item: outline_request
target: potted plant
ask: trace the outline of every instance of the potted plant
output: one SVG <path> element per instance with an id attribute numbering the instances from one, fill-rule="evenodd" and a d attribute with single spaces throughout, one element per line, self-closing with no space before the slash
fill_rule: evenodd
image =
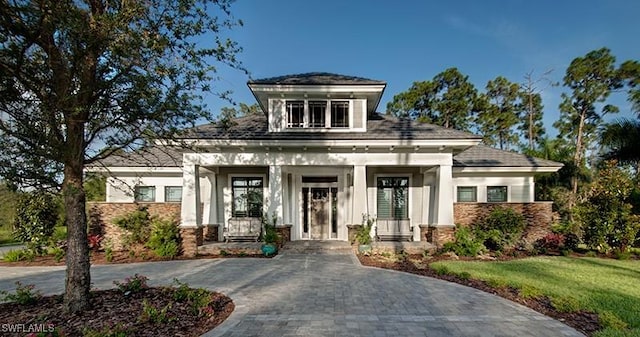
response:
<path id="1" fill-rule="evenodd" d="M 371 230 L 376 219 L 369 216 L 366 213 L 363 217 L 363 221 L 361 226 L 356 233 L 356 239 L 358 242 L 358 252 L 361 254 L 370 254 L 372 250 L 371 241 L 372 241 L 371 234 Z"/>
<path id="2" fill-rule="evenodd" d="M 273 255 L 277 253 L 277 241 L 279 240 L 279 236 L 276 230 L 275 226 L 277 219 L 277 217 L 274 213 L 270 222 L 266 217 L 263 217 L 263 233 L 262 238 L 263 244 L 261 250 L 265 256 L 269 256 Z"/>

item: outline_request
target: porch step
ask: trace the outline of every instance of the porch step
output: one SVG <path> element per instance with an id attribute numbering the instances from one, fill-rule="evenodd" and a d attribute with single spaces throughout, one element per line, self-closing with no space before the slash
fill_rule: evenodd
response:
<path id="1" fill-rule="evenodd" d="M 282 253 L 305 254 L 320 254 L 324 253 L 333 254 L 347 254 L 352 252 L 352 246 L 346 241 L 324 240 L 305 240 L 301 241 L 296 241 L 286 242 L 281 251 Z"/>

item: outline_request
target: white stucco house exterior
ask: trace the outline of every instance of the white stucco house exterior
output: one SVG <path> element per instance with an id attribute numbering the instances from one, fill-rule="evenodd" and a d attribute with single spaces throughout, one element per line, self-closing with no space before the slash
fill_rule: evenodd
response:
<path id="1" fill-rule="evenodd" d="M 543 172 L 555 172 L 561 167 L 559 163 L 480 146 L 481 136 L 424 123 L 394 118 L 376 112 L 386 84 L 382 81 L 325 73 L 310 73 L 248 81 L 248 87 L 265 113 L 238 118 L 228 128 L 217 124 L 205 124 L 186 131 L 180 144 L 161 142 L 142 151 L 111 158 L 104 162 L 108 171 L 106 203 L 180 203 L 180 227 L 194 229 L 217 226 L 217 240 L 223 240 L 233 220 L 275 215 L 279 226 L 287 226 L 291 240 L 348 240 L 348 225 L 361 224 L 364 214 L 376 217 L 377 228 L 374 234 L 382 239 L 424 241 L 425 228 L 451 230 L 456 222 L 455 204 L 487 205 L 493 203 L 529 204 L 534 202 L 534 175 Z M 196 150 L 184 150 L 177 144 Z"/>

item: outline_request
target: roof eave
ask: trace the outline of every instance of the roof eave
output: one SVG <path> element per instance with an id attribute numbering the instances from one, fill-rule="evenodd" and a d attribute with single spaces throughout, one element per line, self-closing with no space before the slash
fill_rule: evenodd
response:
<path id="1" fill-rule="evenodd" d="M 520 173 L 524 172 L 541 173 L 553 173 L 558 171 L 562 166 L 466 166 L 458 164 L 454 164 L 453 169 L 452 169 L 454 173 L 497 173 L 516 172 Z"/>

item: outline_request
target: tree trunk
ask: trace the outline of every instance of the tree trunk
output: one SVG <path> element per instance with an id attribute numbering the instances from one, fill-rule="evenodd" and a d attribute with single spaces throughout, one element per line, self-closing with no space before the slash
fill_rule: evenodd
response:
<path id="1" fill-rule="evenodd" d="M 585 118 L 585 113 L 581 111 L 577 135 L 575 152 L 574 157 L 574 163 L 576 168 L 580 169 L 581 165 L 582 155 L 582 151 L 583 133 Z M 571 180 L 572 186 L 572 192 L 574 199 L 577 195 L 578 189 L 578 182 L 577 171 L 573 176 Z"/>
<path id="2" fill-rule="evenodd" d="M 533 138 L 534 138 L 533 131 L 533 108 L 532 95 L 530 92 L 528 95 L 529 102 L 528 103 L 528 110 L 529 108 L 528 115 L 529 123 L 528 127 L 529 149 L 532 150 L 534 149 L 534 145 Z"/>
<path id="3" fill-rule="evenodd" d="M 83 187 L 83 176 L 84 158 L 83 154 L 84 140 L 84 124 L 80 122 L 72 122 L 67 125 L 67 144 L 69 148 L 68 156 L 65 161 L 63 192 L 66 216 L 67 230 L 66 279 L 64 299 L 64 306 L 66 311 L 72 313 L 81 312 L 89 309 L 90 273 L 89 248 L 87 238 L 87 222 L 85 210 L 85 193 Z"/>

